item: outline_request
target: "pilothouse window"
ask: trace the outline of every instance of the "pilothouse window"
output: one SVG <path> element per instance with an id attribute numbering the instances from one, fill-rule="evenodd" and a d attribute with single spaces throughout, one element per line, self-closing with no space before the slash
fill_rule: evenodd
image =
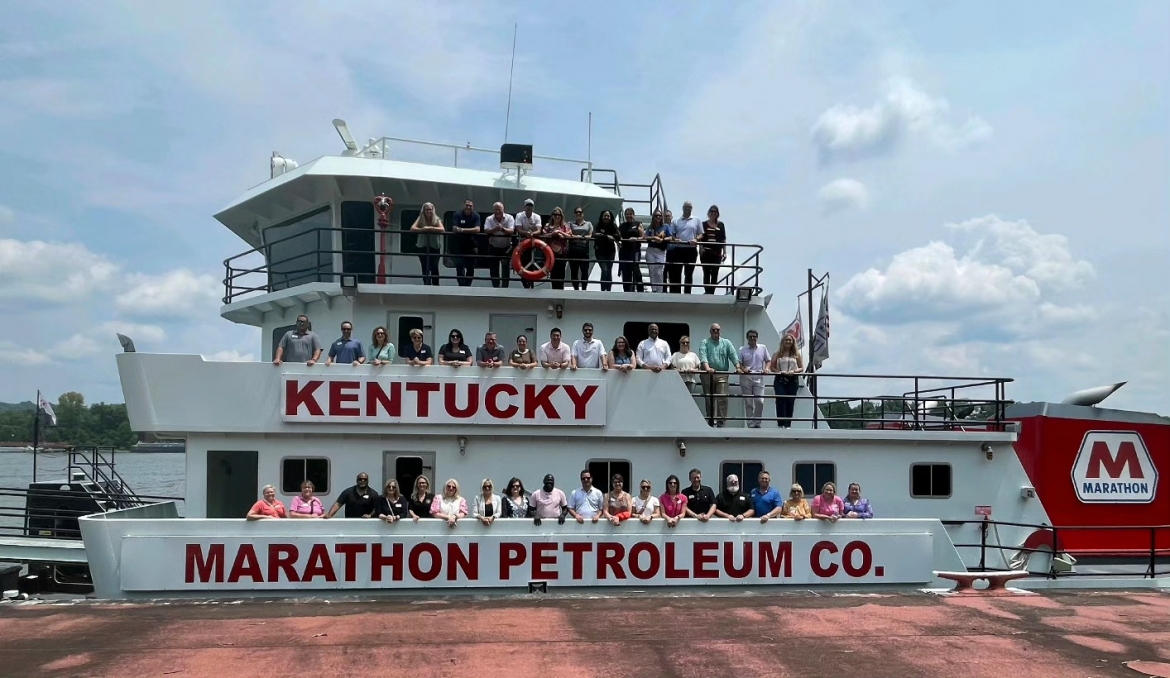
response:
<path id="1" fill-rule="evenodd" d="M 302 483 L 307 479 L 314 484 L 314 492 L 319 495 L 328 494 L 330 477 L 329 468 L 329 460 L 324 458 L 287 458 L 282 461 L 281 485 L 282 493 L 288 495 L 299 494 Z"/>
<path id="2" fill-rule="evenodd" d="M 739 478 L 742 492 L 747 495 L 753 490 L 758 488 L 758 474 L 765 469 L 762 463 L 751 461 L 726 461 L 721 464 L 718 485 L 721 489 L 726 489 L 726 477 L 733 474 Z"/>
<path id="3" fill-rule="evenodd" d="M 333 271 L 333 236 L 331 207 L 325 206 L 301 216 L 264 229 L 263 234 L 271 290 L 280 290 L 310 282 L 331 281 Z"/>
<path id="4" fill-rule="evenodd" d="M 911 496 L 917 498 L 943 498 L 950 497 L 952 493 L 952 468 L 950 464 L 938 464 L 922 463 L 920 464 L 912 464 L 910 470 Z"/>

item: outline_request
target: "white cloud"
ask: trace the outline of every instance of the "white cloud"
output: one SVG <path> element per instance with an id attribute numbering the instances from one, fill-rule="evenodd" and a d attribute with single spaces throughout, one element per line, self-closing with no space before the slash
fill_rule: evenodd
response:
<path id="1" fill-rule="evenodd" d="M 972 114 L 959 126 L 949 121 L 950 106 L 946 99 L 930 97 L 909 79 L 900 78 L 889 81 L 885 96 L 864 109 L 842 103 L 824 111 L 813 126 L 810 133 L 823 161 L 852 160 L 885 153 L 896 147 L 912 134 L 921 135 L 939 147 L 949 150 L 956 150 L 987 139 L 992 135 L 990 124 Z"/>
<path id="2" fill-rule="evenodd" d="M 224 362 L 255 362 L 255 354 L 242 352 L 234 350 L 223 350 L 203 356 L 207 361 Z"/>
<path id="3" fill-rule="evenodd" d="M 99 254 L 93 253 L 81 244 L 0 239 L 0 300 L 62 304 L 72 303 L 113 286 L 120 275 L 118 266 Z"/>
<path id="4" fill-rule="evenodd" d="M 126 315 L 158 317 L 184 317 L 212 308 L 216 308 L 222 293 L 222 284 L 210 275 L 194 273 L 186 269 L 181 269 L 160 275 L 135 274 L 128 277 L 126 283 L 129 289 L 116 297 L 116 307 Z"/>
<path id="5" fill-rule="evenodd" d="M 165 352 L 163 344 L 167 337 L 166 331 L 157 325 L 139 324 L 116 320 L 88 327 L 55 345 L 52 354 L 62 360 L 80 360 L 103 354 L 112 355 L 122 350 L 115 334 L 122 334 L 134 340 L 136 349 L 147 348 Z"/>
<path id="6" fill-rule="evenodd" d="M 818 193 L 822 208 L 822 213 L 829 214 L 847 210 L 864 210 L 869 206 L 870 198 L 869 190 L 862 182 L 849 178 L 839 178 L 823 186 Z"/>
<path id="7" fill-rule="evenodd" d="M 0 362 L 4 362 L 21 365 L 32 366 L 45 365 L 53 362 L 52 357 L 48 353 L 39 351 L 25 347 L 21 347 L 9 341 L 0 341 Z"/>
<path id="8" fill-rule="evenodd" d="M 999 262 L 1012 270 L 1021 272 L 1038 283 L 1056 289 L 1068 289 L 1078 287 L 1094 276 L 1094 268 L 1090 262 L 1076 260 L 1070 252 L 1068 238 L 1059 234 L 1039 234 L 1026 220 L 1009 221 L 991 215 L 955 224 L 947 224 L 947 228 L 964 236 L 971 249 L 971 257 L 978 260 Z"/>

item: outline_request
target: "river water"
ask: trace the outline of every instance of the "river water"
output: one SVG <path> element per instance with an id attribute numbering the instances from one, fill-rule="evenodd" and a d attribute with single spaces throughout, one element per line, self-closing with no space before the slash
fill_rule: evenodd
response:
<path id="1" fill-rule="evenodd" d="M 181 453 L 126 453 L 115 454 L 115 469 L 122 477 L 131 490 L 142 495 L 170 497 L 185 497 L 185 455 Z M 0 448 L 0 487 L 26 490 L 33 478 L 33 453 L 22 449 Z M 65 480 L 68 455 L 64 451 L 41 452 L 36 457 L 37 481 Z M 7 509 L 24 509 L 24 497 L 0 496 L 0 507 Z M 16 518 L 0 516 L 0 526 L 19 526 L 22 522 Z M 183 515 L 183 501 L 177 503 L 179 514 Z"/>

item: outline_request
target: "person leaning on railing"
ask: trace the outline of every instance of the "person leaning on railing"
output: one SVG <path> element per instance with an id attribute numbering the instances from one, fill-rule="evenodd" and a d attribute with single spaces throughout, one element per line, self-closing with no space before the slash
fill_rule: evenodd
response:
<path id="1" fill-rule="evenodd" d="M 512 215 L 505 213 L 503 203 L 497 201 L 493 206 L 493 214 L 486 218 L 483 227 L 483 232 L 488 235 L 487 242 L 492 257 L 490 272 L 493 288 L 505 288 L 509 287 L 511 264 L 510 257 L 512 246 L 512 239 L 515 232 L 515 221 Z"/>
<path id="2" fill-rule="evenodd" d="M 719 209 L 715 204 L 709 208 L 707 221 L 703 222 L 702 229 L 696 240 L 700 243 L 699 250 L 699 259 L 702 266 L 704 287 L 705 293 L 711 295 L 715 294 L 719 278 L 720 269 L 726 257 L 724 243 L 726 243 L 726 229 L 724 223 L 719 220 Z"/>
<path id="3" fill-rule="evenodd" d="M 724 428 L 728 406 L 728 373 L 734 371 L 739 366 L 739 356 L 731 341 L 721 336 L 721 326 L 713 323 L 710 327 L 710 337 L 704 340 L 700 346 L 699 355 L 703 372 L 702 382 L 706 399 L 706 414 L 709 426 Z"/>
<path id="4" fill-rule="evenodd" d="M 695 393 L 699 388 L 699 373 L 701 362 L 697 354 L 691 351 L 691 342 L 689 336 L 684 335 L 679 342 L 679 350 L 671 355 L 670 366 L 679 372 L 691 393 Z"/>
<path id="5" fill-rule="evenodd" d="M 524 204 L 524 209 L 515 215 L 515 233 L 520 240 L 537 238 L 543 230 L 541 215 L 535 212 L 535 202 L 531 199 L 525 199 Z M 536 249 L 530 249 L 523 255 L 526 260 L 521 262 L 525 267 L 535 255 Z M 521 278 L 522 287 L 530 289 L 534 288 L 534 282 Z"/>
<path id="6" fill-rule="evenodd" d="M 609 368 L 617 370 L 623 373 L 628 373 L 637 368 L 638 364 L 637 357 L 631 349 L 628 342 L 624 336 L 619 336 L 615 340 L 612 350 L 608 354 L 607 359 Z"/>
<path id="7" fill-rule="evenodd" d="M 402 519 L 411 518 L 410 505 L 408 498 L 401 494 L 398 481 L 392 478 L 385 485 L 384 492 L 377 502 L 375 512 L 376 517 L 388 523 L 395 523 Z"/>
<path id="8" fill-rule="evenodd" d="M 635 220 L 635 211 L 631 208 L 627 208 L 624 213 L 625 219 L 619 227 L 619 236 L 621 241 L 618 253 L 619 263 L 619 272 L 623 282 L 623 289 L 627 292 L 644 292 L 640 267 L 641 250 L 644 234 L 642 224 Z"/>
<path id="9" fill-rule="evenodd" d="M 785 501 L 779 514 L 781 518 L 791 519 L 799 521 L 812 517 L 812 513 L 811 508 L 805 498 L 803 489 L 800 484 L 793 484 L 790 489 L 790 494 L 789 499 Z"/>
<path id="10" fill-rule="evenodd" d="M 297 317 L 295 328 L 285 333 L 276 348 L 273 364 L 280 365 L 284 362 L 303 363 L 312 366 L 318 361 L 323 350 L 322 343 L 319 338 L 311 329 L 311 324 L 307 316 L 303 314 Z"/>
<path id="11" fill-rule="evenodd" d="M 782 337 L 779 349 L 773 356 L 768 369 L 775 374 L 773 386 L 776 400 L 776 414 L 779 427 L 790 428 L 795 405 L 795 397 L 799 390 L 799 374 L 803 372 L 803 362 L 794 336 L 789 332 Z"/>
<path id="12" fill-rule="evenodd" d="M 440 347 L 439 354 L 439 365 L 455 367 L 469 366 L 473 364 L 473 360 L 471 351 L 464 341 L 461 331 L 457 329 L 452 329 L 449 334 L 449 341 Z"/>
<path id="13" fill-rule="evenodd" d="M 811 506 L 812 517 L 830 522 L 835 522 L 844 516 L 846 512 L 843 500 L 835 493 L 835 484 L 827 481 L 822 487 L 821 493 L 814 497 Z"/>
<path id="14" fill-rule="evenodd" d="M 432 203 L 423 203 L 422 211 L 410 229 L 411 233 L 417 233 L 417 247 L 421 250 L 418 255 L 424 285 L 435 286 L 440 286 L 439 272 L 440 244 L 445 228 Z"/>
<path id="15" fill-rule="evenodd" d="M 650 279 L 650 288 L 652 292 L 660 293 L 665 291 L 665 270 L 667 258 L 667 250 L 671 245 L 673 238 L 670 225 L 664 222 L 663 213 L 659 210 L 654 210 L 651 223 L 645 230 L 644 236 L 647 243 L 645 258 Z"/>
<path id="16" fill-rule="evenodd" d="M 568 261 L 567 256 L 569 244 L 569 239 L 572 235 L 571 229 L 564 219 L 562 207 L 555 207 L 552 211 L 550 221 L 544 225 L 541 231 L 541 237 L 548 245 L 554 255 L 552 269 L 549 275 L 553 289 L 563 290 L 565 286 L 566 273 Z"/>
<path id="17" fill-rule="evenodd" d="M 369 352 L 369 363 L 375 366 L 379 366 L 393 364 L 397 356 L 396 350 L 394 344 L 388 341 L 388 333 L 385 327 L 379 326 L 374 329 Z"/>
<path id="18" fill-rule="evenodd" d="M 266 485 L 262 490 L 262 499 L 257 501 L 250 509 L 246 516 L 247 520 L 251 521 L 275 518 L 286 518 L 287 514 L 286 509 L 282 502 L 275 497 L 276 493 L 273 485 Z"/>
<path id="19" fill-rule="evenodd" d="M 522 334 L 516 338 L 516 348 L 509 354 L 509 366 L 524 370 L 531 369 L 537 366 L 537 360 L 535 354 L 528 347 L 528 341 L 526 335 Z"/>
<path id="20" fill-rule="evenodd" d="M 314 494 L 315 487 L 311 480 L 304 480 L 301 485 L 301 493 L 292 500 L 288 508 L 288 517 L 298 519 L 309 519 L 320 518 L 324 513 L 324 508 L 322 503 Z"/>
<path id="21" fill-rule="evenodd" d="M 400 352 L 401 357 L 403 357 L 408 365 L 417 366 L 429 366 L 433 364 L 434 356 L 432 348 L 423 342 L 423 335 L 422 331 L 416 328 L 411 330 L 409 334 L 411 343 L 403 347 Z"/>
<path id="22" fill-rule="evenodd" d="M 861 496 L 861 486 L 857 483 L 851 483 L 848 487 L 847 495 L 843 501 L 845 513 L 844 518 L 851 519 L 872 519 L 874 515 L 870 502 Z"/>
<path id="23" fill-rule="evenodd" d="M 600 286 L 602 291 L 611 291 L 612 285 L 613 263 L 615 259 L 617 250 L 617 242 L 621 237 L 619 230 L 611 210 L 602 210 L 593 234 L 594 246 L 594 252 L 600 272 Z"/>
<path id="24" fill-rule="evenodd" d="M 503 347 L 498 344 L 496 332 L 488 332 L 485 336 L 485 343 L 476 350 L 476 364 L 481 367 L 490 368 L 497 368 L 503 366 L 506 355 Z"/>
<path id="25" fill-rule="evenodd" d="M 568 225 L 572 235 L 569 241 L 566 254 L 569 270 L 569 276 L 574 290 L 587 290 L 589 269 L 589 248 L 594 232 L 594 224 L 584 219 L 584 209 L 579 206 L 574 209 L 574 220 Z"/>
<path id="26" fill-rule="evenodd" d="M 692 204 L 688 201 L 683 203 L 683 215 L 669 224 L 674 239 L 667 252 L 667 276 L 669 280 L 669 292 L 690 294 L 692 290 L 692 278 L 698 256 L 697 247 L 697 239 L 702 229 L 700 220 L 692 215 Z"/>
<path id="27" fill-rule="evenodd" d="M 477 242 L 477 236 L 482 232 L 480 215 L 474 210 L 474 202 L 469 199 L 465 201 L 463 210 L 454 215 L 452 229 L 455 234 L 451 241 L 455 254 L 457 282 L 459 286 L 470 286 L 475 273 L 476 265 L 475 253 Z"/>

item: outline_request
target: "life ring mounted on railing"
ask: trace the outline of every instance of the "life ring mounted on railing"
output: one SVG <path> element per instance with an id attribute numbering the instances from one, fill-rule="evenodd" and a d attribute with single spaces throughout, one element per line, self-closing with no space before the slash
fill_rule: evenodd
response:
<path id="1" fill-rule="evenodd" d="M 522 279 L 535 282 L 545 279 L 551 273 L 555 259 L 553 251 L 548 244 L 535 238 L 528 238 L 523 240 L 515 247 L 512 257 L 512 266 Z M 543 256 L 543 264 L 539 263 L 536 256 L 529 257 L 527 263 L 523 261 L 525 253 L 538 247 Z"/>

